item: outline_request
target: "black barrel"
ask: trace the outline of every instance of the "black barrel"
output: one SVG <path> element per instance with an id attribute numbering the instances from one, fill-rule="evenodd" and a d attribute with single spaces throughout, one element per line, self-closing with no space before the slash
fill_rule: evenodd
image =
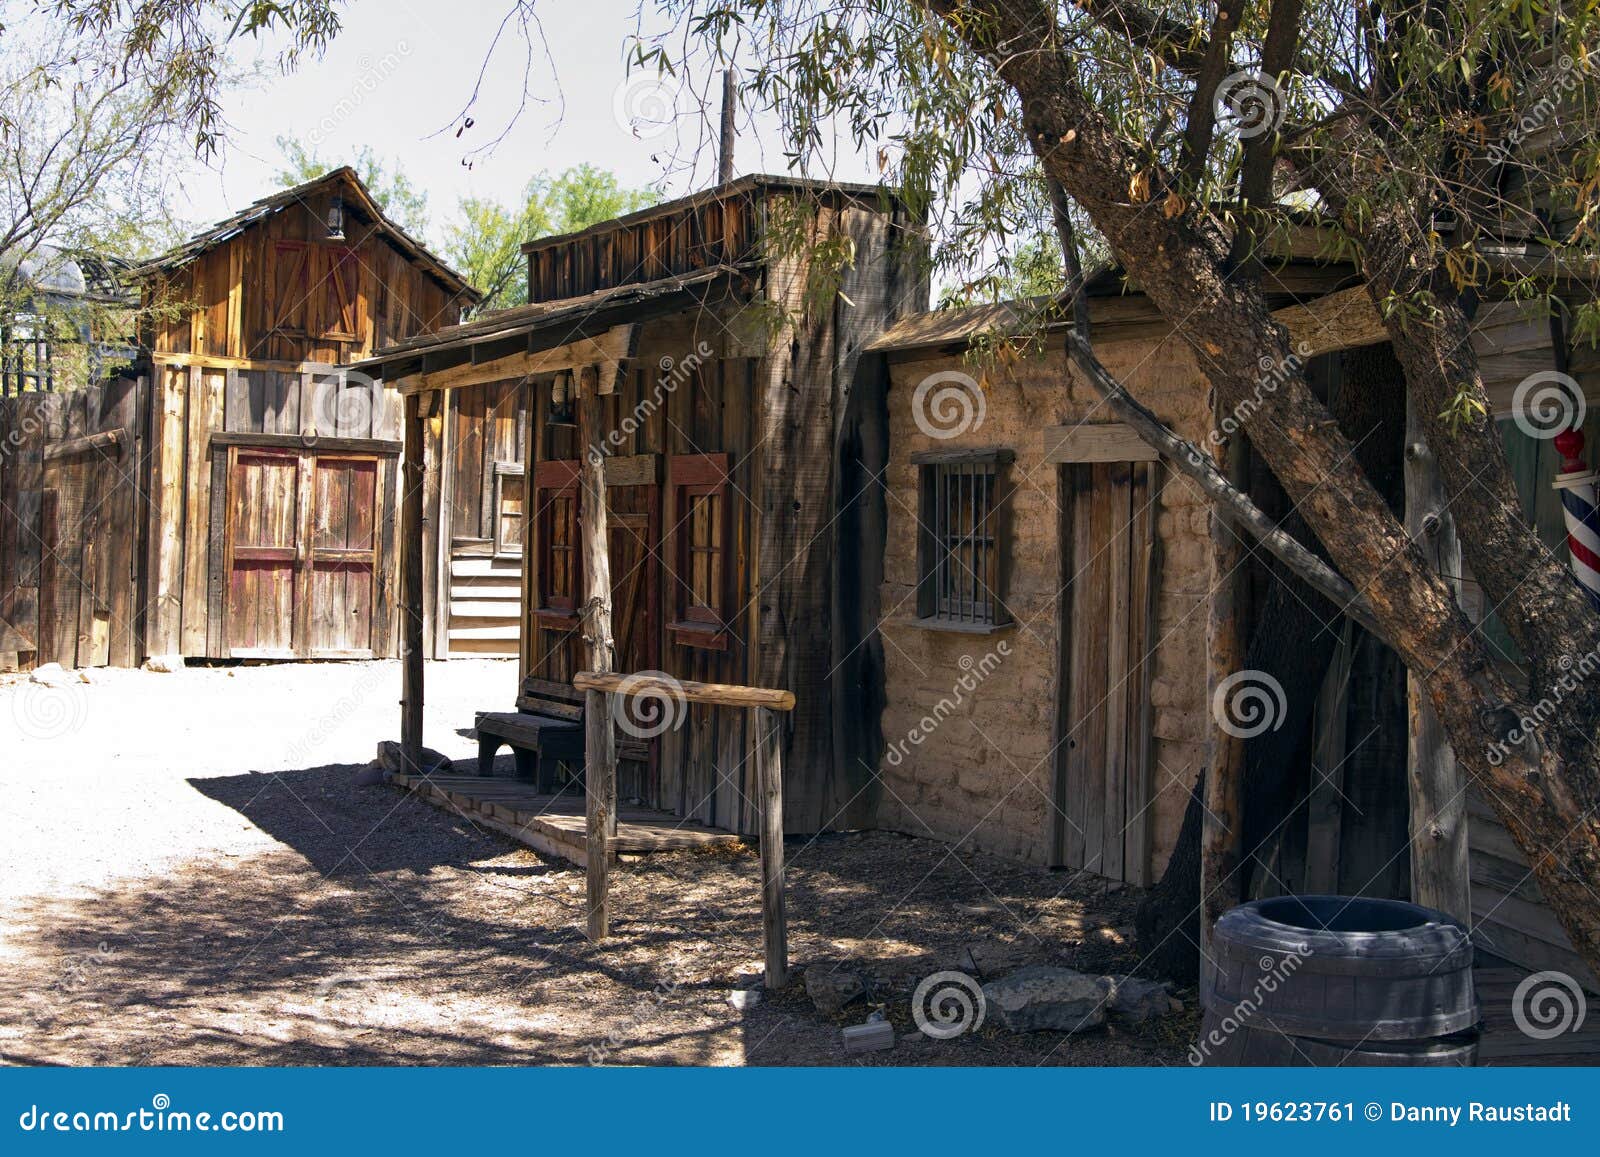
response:
<path id="1" fill-rule="evenodd" d="M 1462 1065 L 1475 1060 L 1479 1014 L 1471 972 L 1473 950 L 1466 927 L 1442 913 L 1404 902 L 1340 896 L 1297 896 L 1255 901 L 1228 911 L 1216 925 L 1211 959 L 1204 962 L 1201 989 L 1203 1024 L 1192 1062 L 1214 1065 Z"/>

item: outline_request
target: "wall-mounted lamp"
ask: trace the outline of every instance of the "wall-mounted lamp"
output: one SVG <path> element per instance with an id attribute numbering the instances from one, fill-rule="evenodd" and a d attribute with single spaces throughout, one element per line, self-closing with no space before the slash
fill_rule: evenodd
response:
<path id="1" fill-rule="evenodd" d="M 345 241 L 344 226 L 344 209 L 342 195 L 335 193 L 331 199 L 327 215 L 327 226 L 329 239 L 336 241 Z"/>

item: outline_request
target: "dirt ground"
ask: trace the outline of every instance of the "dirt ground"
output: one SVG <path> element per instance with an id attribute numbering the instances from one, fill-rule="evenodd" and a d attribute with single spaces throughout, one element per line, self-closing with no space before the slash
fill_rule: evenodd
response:
<path id="1" fill-rule="evenodd" d="M 386 786 L 356 784 L 378 741 L 397 732 L 398 664 L 364 663 L 92 672 L 92 682 L 57 690 L 0 675 L 0 1061 L 16 1064 L 1180 1064 L 1195 1026 L 1193 993 L 1184 993 L 1186 1012 L 1152 1024 L 1078 1034 L 1009 1034 L 992 1026 L 943 1042 L 921 1035 L 910 1021 L 909 994 L 920 978 L 949 967 L 990 978 L 1024 963 L 1058 963 L 1098 972 L 1131 970 L 1133 892 L 1108 892 L 1094 879 L 1027 868 L 923 840 L 881 833 L 832 835 L 788 847 L 791 956 L 796 967 L 862 969 L 900 1037 L 893 1051 L 845 1055 L 839 1027 L 864 1020 L 872 1005 L 857 1003 L 835 1022 L 816 1012 L 801 980 L 744 1008 L 730 993 L 761 987 L 757 860 L 748 850 L 654 856 L 614 874 L 614 938 L 596 947 L 583 936 L 583 873 Z M 429 664 L 426 744 L 456 758 L 469 756 L 471 711 L 510 702 L 515 674 L 507 661 Z"/>

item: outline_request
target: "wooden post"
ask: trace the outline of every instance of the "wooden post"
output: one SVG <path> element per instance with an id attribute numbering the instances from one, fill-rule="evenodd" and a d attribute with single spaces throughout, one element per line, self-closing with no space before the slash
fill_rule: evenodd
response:
<path id="1" fill-rule="evenodd" d="M 1245 647 L 1241 615 L 1244 609 L 1246 566 L 1241 533 L 1214 505 L 1209 519 L 1211 536 L 1207 700 L 1212 717 L 1208 741 L 1208 764 L 1205 783 L 1200 870 L 1200 946 L 1202 974 L 1208 966 L 1216 919 L 1241 901 L 1239 869 L 1242 846 L 1241 783 L 1245 768 L 1246 742 L 1241 729 L 1230 725 L 1224 681 L 1242 669 Z M 1248 493 L 1248 456 L 1242 434 L 1230 436 L 1220 464 L 1232 485 L 1241 492 Z M 1216 429 L 1222 429 L 1222 415 L 1218 413 Z"/>
<path id="2" fill-rule="evenodd" d="M 735 120 L 737 104 L 735 70 L 731 66 L 723 73 L 723 82 L 718 182 L 725 185 L 734 178 L 734 152 L 736 132 Z"/>
<path id="3" fill-rule="evenodd" d="M 1407 671 L 1408 736 L 1407 765 L 1409 787 L 1412 902 L 1440 910 L 1471 925 L 1466 785 L 1422 680 Z M 1416 543 L 1432 566 L 1445 576 L 1461 574 L 1461 553 L 1434 456 L 1424 440 L 1421 420 L 1408 393 L 1404 463 L 1405 525 L 1409 537 Z"/>
<path id="4" fill-rule="evenodd" d="M 784 842 L 782 753 L 784 745 L 782 719 L 773 711 L 764 707 L 756 710 L 759 788 L 761 795 L 761 823 L 760 856 L 762 876 L 762 909 L 766 988 L 780 989 L 788 983 L 788 963 L 784 876 Z"/>
<path id="5" fill-rule="evenodd" d="M 407 773 L 416 774 L 421 768 L 424 690 L 423 597 L 423 547 L 422 538 L 424 474 L 423 453 L 424 426 L 419 395 L 406 397 L 403 435 L 403 453 L 400 549 L 401 567 L 402 718 L 401 723 L 402 760 Z"/>
<path id="6" fill-rule="evenodd" d="M 579 442 L 583 455 L 580 488 L 580 533 L 585 592 L 583 629 L 590 671 L 603 674 L 614 670 L 604 456 L 599 450 L 603 437 L 604 412 L 596 367 L 586 366 L 578 376 L 579 402 Z M 611 838 L 616 833 L 616 753 L 610 694 L 590 689 L 585 698 L 586 873 L 589 938 L 602 940 L 609 932 L 608 883 Z"/>

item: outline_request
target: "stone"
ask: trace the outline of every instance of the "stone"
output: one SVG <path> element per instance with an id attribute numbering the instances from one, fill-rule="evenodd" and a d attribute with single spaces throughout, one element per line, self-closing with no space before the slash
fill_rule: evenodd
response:
<path id="1" fill-rule="evenodd" d="M 1069 969 L 1047 966 L 1029 966 L 983 986 L 987 1019 L 1013 1032 L 1052 1030 L 1072 1033 L 1098 1027 L 1104 1023 L 1111 986 L 1107 978 L 1092 976 Z"/>
<path id="2" fill-rule="evenodd" d="M 1124 976 L 1113 975 L 1103 978 L 1110 983 L 1109 1012 L 1120 1019 L 1132 1023 L 1138 1023 L 1172 1013 L 1173 1000 L 1167 983 Z"/>
<path id="3" fill-rule="evenodd" d="M 185 669 L 185 660 L 181 654 L 172 654 L 168 655 L 153 655 L 148 657 L 143 664 L 143 670 L 153 673 L 175 673 Z"/>
<path id="4" fill-rule="evenodd" d="M 369 786 L 385 783 L 385 770 L 381 764 L 375 761 L 357 771 L 354 780 L 355 786 Z"/>
<path id="5" fill-rule="evenodd" d="M 840 1032 L 846 1053 L 860 1053 L 893 1049 L 896 1043 L 896 1034 L 892 1024 L 885 1020 L 847 1026 Z"/>
<path id="6" fill-rule="evenodd" d="M 47 663 L 36 668 L 29 674 L 30 682 L 53 688 L 60 688 L 81 683 L 81 679 L 75 672 L 66 670 L 58 663 Z"/>
<path id="7" fill-rule="evenodd" d="M 867 991 L 866 981 L 860 973 L 845 969 L 834 962 L 821 962 L 808 965 L 804 974 L 806 991 L 816 1007 L 824 1016 L 837 1017 L 847 1005 L 865 996 Z"/>
<path id="8" fill-rule="evenodd" d="M 727 1001 L 735 1010 L 746 1011 L 755 1007 L 760 1003 L 762 994 L 759 990 L 749 989 L 734 989 L 727 993 Z"/>
<path id="9" fill-rule="evenodd" d="M 384 740 L 377 745 L 377 763 L 386 771 L 397 773 L 402 771 L 402 746 L 398 741 Z M 421 768 L 416 770 L 415 774 L 430 775 L 442 771 L 450 771 L 453 762 L 441 753 L 425 747 L 421 751 Z"/>

